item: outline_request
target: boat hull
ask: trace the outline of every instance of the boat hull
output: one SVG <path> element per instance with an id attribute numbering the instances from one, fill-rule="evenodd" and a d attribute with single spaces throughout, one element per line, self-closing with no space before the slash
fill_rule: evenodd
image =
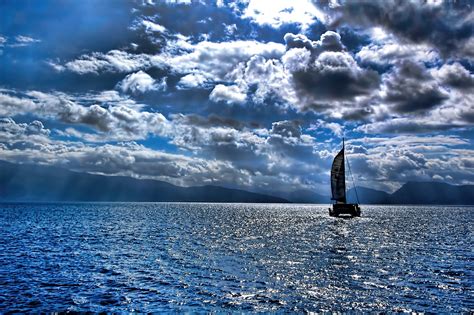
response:
<path id="1" fill-rule="evenodd" d="M 337 217 L 341 215 L 349 215 L 353 217 L 359 217 L 361 214 L 360 206 L 357 204 L 334 204 L 333 203 L 332 208 L 333 209 L 329 208 L 329 215 L 333 217 Z"/>

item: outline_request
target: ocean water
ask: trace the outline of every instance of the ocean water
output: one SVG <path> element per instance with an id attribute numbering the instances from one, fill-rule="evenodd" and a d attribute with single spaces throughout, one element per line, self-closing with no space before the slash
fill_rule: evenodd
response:
<path id="1" fill-rule="evenodd" d="M 179 311 L 204 312 L 211 311 L 369 311 L 474 312 L 474 296 L 473 207 L 377 206 L 364 206 L 361 218 L 349 219 L 329 218 L 326 206 L 317 205 L 152 203 L 80 203 L 76 204 L 0 204 L 0 312 L 85 311 L 137 311 L 146 312 Z"/>

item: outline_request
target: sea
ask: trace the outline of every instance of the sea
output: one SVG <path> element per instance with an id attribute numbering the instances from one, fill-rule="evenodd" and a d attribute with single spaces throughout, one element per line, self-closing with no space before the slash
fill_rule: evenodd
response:
<path id="1" fill-rule="evenodd" d="M 463 206 L 362 206 L 362 217 L 350 219 L 328 217 L 328 205 L 268 204 L 159 203 L 17 203 L 0 205 L 0 313 L 17 312 L 224 312 L 347 312 L 352 311 L 453 313 L 474 311 L 474 207 Z"/>

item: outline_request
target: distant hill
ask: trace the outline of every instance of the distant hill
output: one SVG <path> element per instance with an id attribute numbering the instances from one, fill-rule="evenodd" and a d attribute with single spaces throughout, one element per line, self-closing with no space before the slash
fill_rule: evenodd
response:
<path id="1" fill-rule="evenodd" d="M 392 194 L 382 191 L 364 187 L 357 187 L 357 194 L 361 204 L 429 204 L 452 205 L 474 205 L 474 185 L 464 185 L 460 186 L 437 182 L 408 182 Z M 320 203 L 324 204 L 331 203 L 330 197 L 318 194 L 308 190 L 303 190 L 280 195 L 291 202 L 300 203 Z M 347 191 L 347 201 L 354 204 L 357 200 L 353 187 Z"/>
<path id="2" fill-rule="evenodd" d="M 235 189 L 231 189 L 215 186 L 185 187 L 176 186 L 162 181 L 139 179 L 121 176 L 104 176 L 73 172 L 61 168 L 33 165 L 21 165 L 0 161 L 0 201 L 151 201 L 216 202 L 246 202 L 269 203 L 284 203 L 289 201 L 281 198 Z"/>
<path id="3" fill-rule="evenodd" d="M 390 194 L 386 192 L 369 188 L 363 187 L 357 187 L 357 194 L 359 198 L 360 203 L 365 204 L 385 204 L 390 203 Z M 347 191 L 347 198 L 348 202 L 356 202 L 357 200 L 355 190 L 352 188 Z"/>
<path id="4" fill-rule="evenodd" d="M 390 195 L 390 203 L 397 204 L 447 204 L 445 205 L 453 204 L 474 205 L 474 185 L 465 185 L 457 186 L 439 182 L 408 182 L 401 187 L 401 188 Z"/>

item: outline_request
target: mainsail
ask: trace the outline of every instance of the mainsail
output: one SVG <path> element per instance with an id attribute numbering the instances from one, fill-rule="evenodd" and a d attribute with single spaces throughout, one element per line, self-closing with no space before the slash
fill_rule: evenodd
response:
<path id="1" fill-rule="evenodd" d="M 346 203 L 346 198 L 345 175 L 344 151 L 344 145 L 341 150 L 336 156 L 333 161 L 331 172 L 331 180 L 332 200 L 343 203 Z"/>

